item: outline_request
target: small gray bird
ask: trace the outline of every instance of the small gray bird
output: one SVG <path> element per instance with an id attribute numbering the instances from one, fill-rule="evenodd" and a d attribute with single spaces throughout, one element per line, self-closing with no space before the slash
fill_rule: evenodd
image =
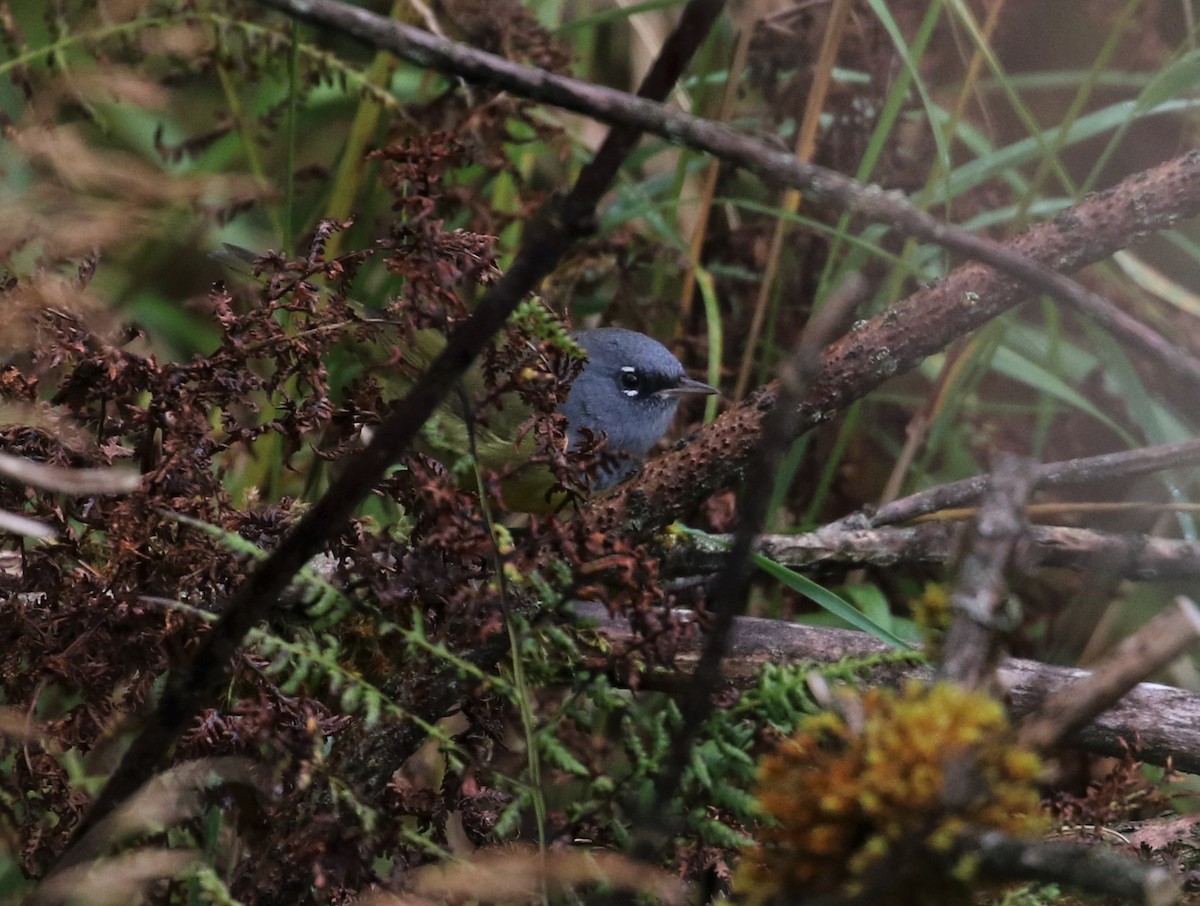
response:
<path id="1" fill-rule="evenodd" d="M 632 475 L 651 448 L 663 437 L 683 396 L 718 393 L 717 389 L 687 377 L 680 362 L 662 344 L 640 333 L 615 327 L 580 331 L 571 334 L 588 355 L 559 410 L 567 422 L 567 443 L 572 450 L 581 444 L 585 428 L 594 435 L 607 437 L 607 451 L 615 455 L 592 479 L 591 491 L 607 489 Z M 462 462 L 462 452 L 472 447 L 477 465 L 483 470 L 504 473 L 501 485 L 505 505 L 512 511 L 547 513 L 560 507 L 564 497 L 554 493 L 555 479 L 546 466 L 528 460 L 535 454 L 534 434 L 517 431 L 529 413 L 519 400 L 506 400 L 502 409 L 469 432 L 460 399 L 479 399 L 488 395 L 480 368 L 474 367 L 462 379 L 462 396 L 453 393 L 427 426 L 419 449 L 447 463 Z M 402 371 L 413 377 L 427 368 L 445 346 L 445 338 L 438 330 L 418 330 L 401 356 Z M 469 484 L 474 482 L 474 468 L 460 474 Z"/>
<path id="2" fill-rule="evenodd" d="M 582 429 L 607 436 L 609 451 L 619 456 L 621 460 L 598 474 L 594 483 L 595 491 L 608 488 L 627 478 L 637 470 L 638 464 L 666 432 L 682 398 L 686 396 L 717 394 L 716 388 L 687 377 L 681 364 L 661 343 L 644 334 L 621 328 L 600 328 L 573 332 L 572 337 L 589 353 L 583 369 L 571 386 L 568 398 L 558 409 L 568 422 L 567 438 L 573 449 L 582 438 Z"/>

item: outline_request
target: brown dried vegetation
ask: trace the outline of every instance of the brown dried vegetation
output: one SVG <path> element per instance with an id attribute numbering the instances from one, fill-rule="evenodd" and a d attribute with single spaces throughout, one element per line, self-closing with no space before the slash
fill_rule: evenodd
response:
<path id="1" fill-rule="evenodd" d="M 379 374 L 412 327 L 450 323 L 465 311 L 460 288 L 495 273 L 490 238 L 442 227 L 439 177 L 463 152 L 448 136 L 436 134 L 382 151 L 402 215 L 374 250 L 406 287 L 393 308 L 368 319 L 347 298 L 364 253 L 325 260 L 320 249 L 334 223 L 318 229 L 306 260 L 270 256 L 256 266 L 264 283 L 257 294 L 218 286 L 207 299 L 221 338 L 213 352 L 180 364 L 141 350 L 138 335 L 98 332 L 83 316 L 45 307 L 31 356 L 5 370 L 5 401 L 32 404 L 53 387 L 46 409 L 88 434 L 68 444 L 49 427 L 8 426 L 2 437 L 6 452 L 72 468 L 132 463 L 143 473 L 140 491 L 123 497 L 62 497 L 6 486 L 0 504 L 54 527 L 60 540 L 52 546 L 28 545 L 0 582 L 6 604 L 0 617 L 0 668 L 7 700 L 35 705 L 47 745 L 30 745 L 4 779 L 12 801 L 37 788 L 42 806 L 7 816 L 26 847 L 24 868 L 41 875 L 65 844 L 87 801 L 76 794 L 61 752 L 102 753 L 150 697 L 154 683 L 204 629 L 202 614 L 222 601 L 247 569 L 246 560 L 203 525 L 269 550 L 293 521 L 297 502 L 235 501 L 224 480 L 273 438 L 285 469 L 312 449 L 335 470 L 388 400 Z M 224 702 L 187 734 L 180 756 L 249 755 L 274 765 L 277 799 L 236 812 L 259 857 L 240 860 L 230 887 L 248 901 L 293 902 L 311 888 L 359 890 L 382 852 L 407 865 L 424 857 L 404 842 L 403 825 L 410 815 L 442 825 L 451 810 L 483 840 L 496 815 L 495 796 L 484 779 L 487 750 L 503 741 L 502 727 L 485 686 L 457 743 L 475 764 L 470 796 L 448 780 L 441 790 L 396 785 L 388 772 L 375 776 L 377 821 L 329 803 L 330 787 L 358 756 L 354 721 L 315 685 L 284 692 L 263 657 L 248 651 Z M 336 581 L 348 589 L 353 610 L 333 628 L 346 669 L 396 700 L 398 708 L 435 721 L 450 704 L 430 688 L 459 685 L 454 671 L 433 655 L 405 645 L 394 630 L 419 628 L 427 644 L 482 657 L 485 669 L 506 649 L 503 594 L 493 570 L 497 553 L 475 496 L 458 488 L 442 465 L 419 457 L 380 489 L 381 505 L 407 522 L 403 534 L 355 524 L 330 547 Z M 572 521 L 535 521 L 504 556 L 509 569 L 528 577 L 561 563 L 560 596 L 593 598 L 644 617 L 643 664 L 669 656 L 672 627 L 653 614 L 666 602 L 655 581 L 656 561 L 612 535 L 583 534 Z M 529 345 L 514 343 L 493 351 L 484 368 L 494 390 L 510 390 L 529 363 L 512 353 Z M 379 360 L 344 387 L 331 388 L 324 361 L 339 348 Z M 525 402 L 549 412 L 561 390 L 555 382 L 524 382 L 520 388 Z M 299 603 L 295 613 L 279 615 L 277 630 L 291 636 L 307 619 Z M 526 606 L 510 588 L 509 608 Z"/>
<path id="2" fill-rule="evenodd" d="M 493 235 L 446 226 L 446 218 L 466 215 L 498 234 L 508 220 L 479 207 L 467 186 L 446 186 L 446 175 L 480 162 L 508 165 L 499 149 L 523 104 L 495 98 L 474 109 L 446 94 L 372 156 L 394 201 L 387 228 L 370 249 L 326 258 L 326 240 L 349 225 L 325 221 L 314 230 L 303 259 L 269 253 L 254 264 L 255 279 L 217 284 L 197 306 L 218 332 L 213 348 L 186 361 L 170 361 L 143 332 L 123 326 L 91 293 L 97 254 L 68 277 L 54 271 L 85 250 L 100 250 L 158 228 L 158 206 L 256 194 L 234 181 L 179 180 L 136 160 L 90 148 L 69 127 L 12 126 L 17 146 L 43 177 L 15 203 L 37 219 L 8 217 L 2 257 L 33 256 L 37 268 L 9 278 L 3 298 L 14 318 L 4 340 L 14 353 L 2 373 L 3 402 L 24 419 L 4 426 L 0 443 L 9 454 L 63 467 L 121 466 L 141 473 L 139 491 L 123 496 L 67 496 L 4 485 L 0 508 L 37 520 L 58 533 L 54 545 L 25 544 L 0 578 L 0 676 L 5 698 L 37 715 L 40 730 L 3 775 L 5 835 L 21 844 L 21 868 L 32 878 L 47 873 L 90 801 L 78 791 L 67 752 L 85 758 L 87 772 L 104 775 L 132 719 L 153 700 L 155 684 L 205 630 L 205 617 L 235 589 L 252 561 L 235 538 L 269 551 L 304 505 L 291 498 L 268 501 L 236 477 L 260 457 L 277 457 L 282 471 L 339 469 L 401 388 L 394 379 L 398 358 L 415 329 L 450 326 L 467 315 L 470 291 L 497 275 Z M 509 649 L 504 614 L 534 612 L 526 591 L 497 583 L 497 548 L 475 495 L 460 489 L 442 464 L 417 454 L 381 488 L 368 513 L 329 544 L 332 580 L 344 590 L 344 607 L 326 620 L 312 617 L 306 588 L 270 629 L 298 646 L 313 640 L 310 623 L 326 627 L 320 644 L 350 677 L 386 697 L 384 722 L 402 730 L 384 765 L 372 762 L 372 735 L 327 676 L 273 670 L 270 656 L 248 649 L 224 698 L 185 735 L 177 757 L 248 756 L 271 768 L 270 796 L 208 792 L 246 849 L 228 850 L 226 884 L 244 902 L 294 903 L 319 891 L 338 900 L 375 879 L 374 862 L 384 855 L 400 869 L 428 860 L 451 815 L 480 844 L 512 797 L 511 784 L 497 785 L 492 750 L 507 745 L 512 716 L 485 683 L 467 680 L 438 651 L 457 652 L 489 673 Z M 502 555 L 506 570 L 523 577 L 544 574 L 559 600 L 586 596 L 641 616 L 641 666 L 670 657 L 672 632 L 653 558 L 615 536 L 586 533 L 571 521 L 535 520 Z M 603 452 L 561 453 L 561 428 L 551 416 L 573 370 L 551 341 L 518 329 L 481 364 L 488 392 L 473 403 L 483 425 L 508 393 L 530 409 L 542 460 L 567 482 L 598 461 Z M 452 708 L 468 716 L 451 741 L 457 767 L 433 786 L 396 772 L 427 735 L 404 718 L 426 727 Z M 351 299 L 351 288 L 366 262 L 381 262 L 399 290 L 383 309 L 367 311 Z M 327 362 L 348 357 L 359 362 L 332 382 Z M 569 821 L 554 828 L 554 839 L 571 839 L 577 831 Z M 456 122 L 455 133 L 427 129 L 429 120 Z M 360 792 L 340 792 L 348 777 L 358 779 Z M 611 666 L 632 678 L 634 664 Z M 201 153 L 195 142 L 175 154 Z"/>

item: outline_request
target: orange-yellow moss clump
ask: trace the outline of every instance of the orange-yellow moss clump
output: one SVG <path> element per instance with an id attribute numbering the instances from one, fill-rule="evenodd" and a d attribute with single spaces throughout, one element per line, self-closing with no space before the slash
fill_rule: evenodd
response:
<path id="1" fill-rule="evenodd" d="M 761 765 L 758 798 L 769 819 L 755 847 L 745 852 L 734 889 L 746 902 L 761 903 L 822 893 L 862 893 L 885 881 L 896 896 L 921 892 L 924 902 L 957 902 L 965 895 L 969 865 L 952 866 L 949 852 L 960 831 L 966 827 L 1000 829 L 1013 834 L 1035 833 L 1045 828 L 1035 784 L 1041 767 L 1036 756 L 1015 746 L 1004 710 L 994 698 L 950 684 L 925 685 L 913 682 L 900 692 L 872 689 L 850 707 L 852 723 L 832 712 L 811 717 Z"/>

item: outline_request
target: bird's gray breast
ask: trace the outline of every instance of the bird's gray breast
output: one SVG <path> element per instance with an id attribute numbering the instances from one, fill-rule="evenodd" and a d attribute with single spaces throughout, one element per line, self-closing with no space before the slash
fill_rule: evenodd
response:
<path id="1" fill-rule="evenodd" d="M 577 447 L 582 438 L 582 429 L 587 429 L 597 436 L 604 434 L 607 438 L 607 450 L 621 458 L 621 462 L 599 474 L 595 483 L 597 489 L 607 488 L 627 478 L 636 471 L 638 464 L 665 433 L 678 406 L 678 399 L 653 395 L 645 398 L 630 398 L 621 392 L 614 375 L 596 373 L 594 369 L 584 372 L 573 382 L 568 399 L 560 408 L 568 423 L 567 437 L 571 448 Z"/>
<path id="2" fill-rule="evenodd" d="M 665 433 L 678 406 L 678 397 L 660 392 L 677 386 L 684 375 L 681 364 L 662 344 L 646 335 L 620 328 L 600 328 L 575 332 L 571 335 L 587 350 L 588 357 L 581 372 L 572 384 L 568 398 L 560 409 L 568 423 L 568 439 L 572 448 L 578 446 L 585 429 L 607 437 L 607 451 L 625 459 L 615 466 L 602 472 L 594 483 L 597 488 L 610 487 L 635 472 L 638 464 Z"/>

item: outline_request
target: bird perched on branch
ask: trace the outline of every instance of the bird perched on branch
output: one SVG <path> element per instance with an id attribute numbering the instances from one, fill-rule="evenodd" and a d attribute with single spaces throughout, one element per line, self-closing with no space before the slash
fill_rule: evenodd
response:
<path id="1" fill-rule="evenodd" d="M 607 436 L 609 450 L 626 458 L 622 463 L 598 476 L 593 486 L 597 490 L 607 488 L 627 478 L 637 470 L 637 465 L 666 432 L 681 400 L 687 396 L 718 394 L 717 388 L 687 377 L 680 362 L 659 342 L 641 333 L 620 328 L 599 328 L 574 332 L 571 337 L 589 354 L 582 371 L 572 384 L 568 398 L 559 410 L 567 419 L 567 438 L 572 447 L 578 444 L 583 429 Z"/>
<path id="2" fill-rule="evenodd" d="M 588 482 L 591 491 L 605 490 L 632 476 L 645 456 L 665 434 L 683 397 L 719 393 L 716 388 L 688 377 L 678 359 L 657 340 L 635 331 L 615 327 L 576 331 L 569 335 L 588 356 L 558 411 L 565 419 L 568 450 L 578 449 L 590 435 L 606 438 L 610 458 L 603 463 Z M 553 476 L 544 468 L 512 469 L 533 453 L 531 437 L 517 438 L 517 427 L 529 413 L 519 405 L 510 407 L 516 413 L 475 428 L 473 446 L 481 469 L 510 474 L 502 483 L 503 498 L 511 509 L 529 512 L 544 512 L 555 508 Z M 427 431 L 426 448 L 445 462 L 445 453 L 463 454 L 472 442 L 460 407 L 451 399 L 446 412 Z M 409 364 L 426 368 L 444 344 L 444 338 L 432 331 L 419 330 L 414 348 L 403 356 Z M 476 368 L 464 380 L 464 398 L 478 397 L 483 381 Z"/>

